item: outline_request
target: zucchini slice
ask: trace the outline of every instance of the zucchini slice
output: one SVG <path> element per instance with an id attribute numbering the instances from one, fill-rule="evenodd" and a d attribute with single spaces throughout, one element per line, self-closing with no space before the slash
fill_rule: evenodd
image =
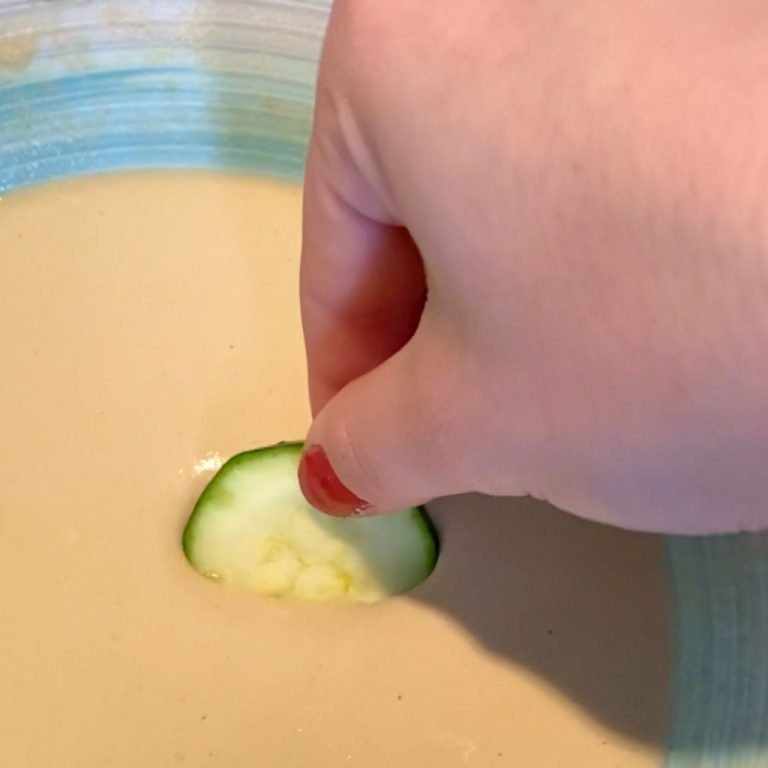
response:
<path id="1" fill-rule="evenodd" d="M 407 591 L 422 582 L 433 571 L 438 555 L 438 538 L 424 509 L 412 508 L 386 516 L 337 519 L 319 512 L 306 502 L 298 485 L 297 472 L 302 450 L 302 443 L 282 443 L 275 446 L 241 453 L 228 460 L 211 480 L 193 509 L 183 534 L 183 550 L 192 567 L 205 577 L 267 596 L 308 601 L 338 601 L 370 603 Z"/>

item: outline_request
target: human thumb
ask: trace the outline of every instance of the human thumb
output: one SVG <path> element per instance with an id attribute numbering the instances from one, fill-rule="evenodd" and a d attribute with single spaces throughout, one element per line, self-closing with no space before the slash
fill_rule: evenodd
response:
<path id="1" fill-rule="evenodd" d="M 448 401 L 447 390 L 451 383 L 432 377 L 417 334 L 408 344 L 378 367 L 350 383 L 329 401 L 317 416 L 309 431 L 299 471 L 299 479 L 303 493 L 313 506 L 333 516 L 390 512 L 424 503 L 432 498 L 462 490 L 453 483 L 457 478 L 450 461 L 456 454 L 451 443 L 451 430 L 444 428 L 449 409 L 442 406 Z"/>

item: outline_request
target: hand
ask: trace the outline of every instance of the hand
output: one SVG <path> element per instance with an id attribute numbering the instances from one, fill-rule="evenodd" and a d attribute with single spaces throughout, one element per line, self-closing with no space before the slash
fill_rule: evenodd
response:
<path id="1" fill-rule="evenodd" d="M 537 496 L 581 516 L 630 528 L 695 533 L 768 527 L 768 170 L 768 21 L 758 0 L 729 3 L 655 0 L 630 6 L 608 0 L 450 0 L 439 6 L 395 0 L 338 0 L 333 11 L 320 70 L 315 123 L 307 168 L 301 291 L 314 421 L 306 444 L 314 446 L 300 472 L 306 494 L 327 511 L 346 515 L 356 506 L 377 514 L 461 491 Z"/>

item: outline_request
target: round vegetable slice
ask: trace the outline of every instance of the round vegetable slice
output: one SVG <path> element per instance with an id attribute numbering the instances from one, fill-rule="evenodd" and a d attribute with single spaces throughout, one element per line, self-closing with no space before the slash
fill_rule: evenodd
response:
<path id="1" fill-rule="evenodd" d="M 340 601 L 370 603 L 407 591 L 423 581 L 432 572 L 438 556 L 438 541 L 433 527 L 423 508 L 412 508 L 386 516 L 370 517 L 334 518 L 321 513 L 306 502 L 298 485 L 297 472 L 302 450 L 302 443 L 286 443 L 238 454 L 225 463 L 208 484 L 194 508 L 183 534 L 183 552 L 198 573 L 219 582 L 252 590 L 266 596 L 312 601 Z"/>

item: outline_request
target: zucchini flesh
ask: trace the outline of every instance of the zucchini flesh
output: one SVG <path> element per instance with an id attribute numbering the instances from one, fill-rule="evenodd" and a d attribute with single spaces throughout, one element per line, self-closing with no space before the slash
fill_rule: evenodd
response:
<path id="1" fill-rule="evenodd" d="M 266 596 L 311 601 L 339 601 L 370 603 L 407 591 L 426 579 L 435 566 L 439 549 L 436 535 L 424 509 L 412 508 L 386 516 L 341 518 L 330 517 L 309 506 L 299 488 L 297 473 L 302 450 L 301 443 L 287 443 L 242 453 L 228 460 L 211 480 L 193 509 L 183 535 L 183 550 L 191 565 L 201 574 L 213 580 L 250 590 Z"/>

